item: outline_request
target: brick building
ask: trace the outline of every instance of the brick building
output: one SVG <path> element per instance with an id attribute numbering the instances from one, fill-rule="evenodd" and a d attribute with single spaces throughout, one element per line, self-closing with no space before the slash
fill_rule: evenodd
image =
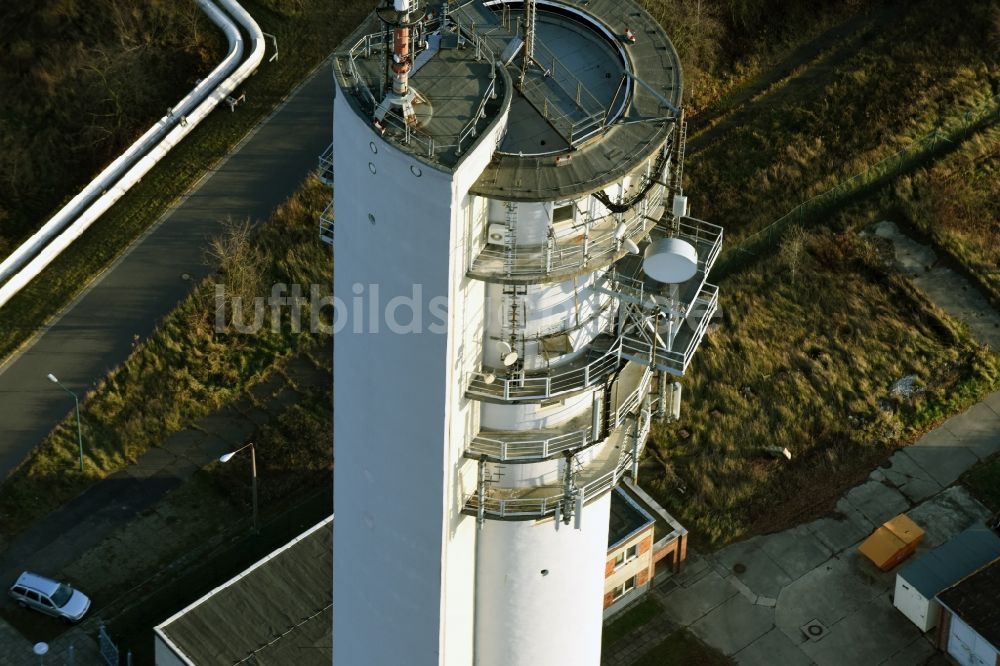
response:
<path id="1" fill-rule="evenodd" d="M 658 570 L 677 572 L 686 554 L 687 531 L 654 500 L 634 484 L 625 482 L 612 493 L 607 558 L 605 563 L 604 618 L 615 614 L 642 596 L 648 589 Z"/>

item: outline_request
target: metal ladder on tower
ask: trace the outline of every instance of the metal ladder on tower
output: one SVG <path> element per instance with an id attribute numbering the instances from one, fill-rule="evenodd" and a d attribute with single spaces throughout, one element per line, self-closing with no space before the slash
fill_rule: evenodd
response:
<path id="1" fill-rule="evenodd" d="M 505 248 L 504 263 L 505 261 L 505 273 L 509 278 L 512 274 L 516 257 L 516 230 L 518 207 L 517 202 L 505 202 L 506 212 L 506 231 L 504 244 Z"/>
<path id="2" fill-rule="evenodd" d="M 686 147 L 687 127 L 684 111 L 682 108 L 675 126 L 674 166 L 672 170 L 669 191 L 671 198 L 671 205 L 669 218 L 671 235 L 679 232 L 680 219 L 673 207 L 673 198 L 683 193 L 682 183 L 684 159 Z"/>
<path id="3" fill-rule="evenodd" d="M 676 162 L 674 170 L 674 186 L 673 190 L 677 193 L 682 192 L 683 167 L 686 148 L 687 127 L 683 109 L 677 122 L 677 138 L 675 158 Z"/>

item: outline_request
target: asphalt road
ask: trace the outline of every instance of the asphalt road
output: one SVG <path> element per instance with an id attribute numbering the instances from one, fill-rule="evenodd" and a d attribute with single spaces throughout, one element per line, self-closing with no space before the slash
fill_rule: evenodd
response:
<path id="1" fill-rule="evenodd" d="M 212 272 L 203 259 L 208 240 L 218 234 L 225 217 L 266 219 L 272 210 L 298 188 L 332 138 L 332 79 L 328 66 L 323 65 L 223 163 L 165 215 L 149 233 L 136 242 L 124 256 L 73 303 L 25 351 L 0 368 L 0 479 L 4 479 L 73 408 L 73 399 L 45 377 L 53 372 L 65 386 L 81 395 L 128 357 L 135 337 L 146 339 L 158 321 L 189 293 L 193 283 Z"/>

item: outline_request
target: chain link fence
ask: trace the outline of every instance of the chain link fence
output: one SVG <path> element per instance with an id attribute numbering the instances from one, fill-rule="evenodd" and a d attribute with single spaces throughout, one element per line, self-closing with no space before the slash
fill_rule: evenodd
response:
<path id="1" fill-rule="evenodd" d="M 779 242 L 788 229 L 795 226 L 803 226 L 834 213 L 850 203 L 870 194 L 939 155 L 978 131 L 996 122 L 1000 114 L 1000 95 L 996 95 L 985 104 L 952 119 L 893 154 L 873 164 L 821 194 L 799 204 L 791 210 L 762 229 L 745 238 L 726 252 L 717 264 L 712 276 L 717 279 L 736 271 L 755 261 L 758 256 L 772 250 Z"/>

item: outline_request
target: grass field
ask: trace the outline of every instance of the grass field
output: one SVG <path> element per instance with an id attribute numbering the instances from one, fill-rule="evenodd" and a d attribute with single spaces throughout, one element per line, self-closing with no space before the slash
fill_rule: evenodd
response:
<path id="1" fill-rule="evenodd" d="M 707 110 L 714 115 L 729 109 L 745 89 L 754 85 L 757 77 L 771 67 L 789 57 L 797 47 L 815 38 L 828 28 L 880 2 L 864 5 L 848 0 L 832 0 L 807 4 L 785 0 L 724 0 L 717 2 L 688 2 L 684 0 L 640 0 L 640 4 L 663 26 L 679 54 L 684 68 L 685 106 L 694 115 Z M 773 20 L 776 15 L 781 17 L 780 21 Z"/>
<path id="2" fill-rule="evenodd" d="M 180 99 L 223 58 L 227 46 L 223 35 L 194 2 L 160 2 L 123 4 L 112 0 L 92 0 L 85 5 L 61 0 L 40 0 L 29 3 L 5 3 L 0 10 L 0 23 L 4 37 L 0 45 L 0 155 L 0 256 L 6 256 L 9 250 L 37 228 L 62 201 L 71 197 L 97 172 L 162 116 L 165 109 Z"/>
<path id="3" fill-rule="evenodd" d="M 991 510 L 995 512 L 1000 512 L 1000 454 L 981 462 L 968 471 L 960 481 L 971 490 L 972 494 Z"/>
<path id="4" fill-rule="evenodd" d="M 988 293 L 996 307 L 1000 307 L 1000 127 L 993 127 L 966 142 L 950 156 L 929 168 L 900 180 L 895 189 L 900 208 L 914 226 L 948 254 Z"/>
<path id="5" fill-rule="evenodd" d="M 281 55 L 277 61 L 262 64 L 258 72 L 243 87 L 248 99 L 234 114 L 220 109 L 207 118 L 149 174 L 37 278 L 3 307 L 3 315 L 0 319 L 0 358 L 4 358 L 20 347 L 99 272 L 117 256 L 218 160 L 225 156 L 256 123 L 278 104 L 306 74 L 321 62 L 375 4 L 373 0 L 354 3 L 330 2 L 326 0 L 248 0 L 245 5 L 264 31 L 277 35 Z"/>
<path id="6" fill-rule="evenodd" d="M 706 338 L 685 382 L 685 406 L 679 423 L 654 428 L 639 481 L 685 523 L 700 546 L 714 547 L 751 533 L 783 528 L 827 511 L 845 487 L 910 438 L 999 384 L 1000 363 L 891 270 L 884 249 L 855 233 L 879 211 L 899 206 L 894 196 L 885 192 L 814 221 L 812 230 L 795 229 L 723 279 L 721 305 L 726 313 L 720 327 Z M 970 107 L 988 103 L 1000 83 L 989 44 L 996 42 L 990 3 L 975 1 L 951 9 L 925 1 L 892 8 L 900 15 L 838 67 L 807 68 L 760 96 L 755 109 L 688 160 L 686 188 L 696 215 L 725 226 L 729 247 L 797 205 L 939 125 L 948 125 Z M 967 202 L 988 221 L 992 192 L 991 133 L 982 132 L 956 151 L 984 177 L 964 184 Z M 893 382 L 915 374 L 920 390 L 909 400 L 892 393 Z M 767 455 L 764 446 L 788 447 L 794 457 L 790 462 Z M 949 228 L 954 232 L 981 219 L 975 213 Z M 964 163 L 960 156 L 941 163 Z"/>
<path id="7" fill-rule="evenodd" d="M 306 325 L 295 331 L 287 308 L 281 314 L 280 327 L 271 328 L 271 308 L 265 308 L 262 329 L 255 335 L 236 333 L 231 324 L 221 333 L 216 328 L 215 282 L 232 285 L 240 269 L 252 268 L 254 280 L 241 286 L 252 294 L 269 295 L 271 283 L 318 285 L 327 296 L 332 288 L 329 248 L 316 239 L 315 224 L 318 215 L 329 201 L 329 190 L 312 177 L 299 191 L 278 209 L 268 224 L 262 226 L 257 236 L 234 242 L 228 235 L 222 242 L 229 254 L 222 262 L 221 275 L 206 280 L 160 324 L 151 337 L 138 345 L 128 359 L 86 397 L 81 406 L 83 433 L 87 443 L 85 474 L 68 473 L 77 454 L 75 421 L 65 420 L 0 487 L 0 523 L 3 536 L 10 536 L 35 519 L 74 497 L 91 484 L 137 459 L 142 453 L 203 416 L 230 403 L 293 356 L 320 344 L 329 344 L 329 335 L 310 332 L 308 304 L 303 314 Z M 275 427 L 275 437 L 295 438 L 329 432 L 329 424 L 292 416 Z M 290 467 L 306 462 L 300 458 L 285 461 Z M 318 404 L 329 402 L 328 396 L 318 396 Z"/>
<path id="8" fill-rule="evenodd" d="M 640 478 L 642 485 L 687 525 L 699 545 L 717 546 L 747 534 L 784 528 L 827 511 L 854 477 L 866 475 L 886 454 L 936 421 L 969 404 L 1000 382 L 1000 357 L 980 349 L 973 340 L 889 268 L 884 249 L 852 232 L 797 233 L 777 255 L 733 276 L 722 285 L 724 317 L 720 328 L 707 336 L 685 382 L 685 402 L 680 422 L 654 428 Z M 892 393 L 893 382 L 914 374 L 920 390 L 910 398 Z M 791 462 L 765 454 L 764 446 L 787 447 L 793 456 Z"/>
<path id="9" fill-rule="evenodd" d="M 689 158 L 685 170 L 687 191 L 696 215 L 725 226 L 730 244 L 759 229 L 802 202 L 826 190 L 969 109 L 987 104 L 1000 85 L 995 53 L 990 46 L 996 39 L 991 2 L 976 0 L 951 7 L 924 0 L 893 7 L 899 15 L 837 67 L 821 68 L 791 79 L 758 102 L 759 111 Z"/>

